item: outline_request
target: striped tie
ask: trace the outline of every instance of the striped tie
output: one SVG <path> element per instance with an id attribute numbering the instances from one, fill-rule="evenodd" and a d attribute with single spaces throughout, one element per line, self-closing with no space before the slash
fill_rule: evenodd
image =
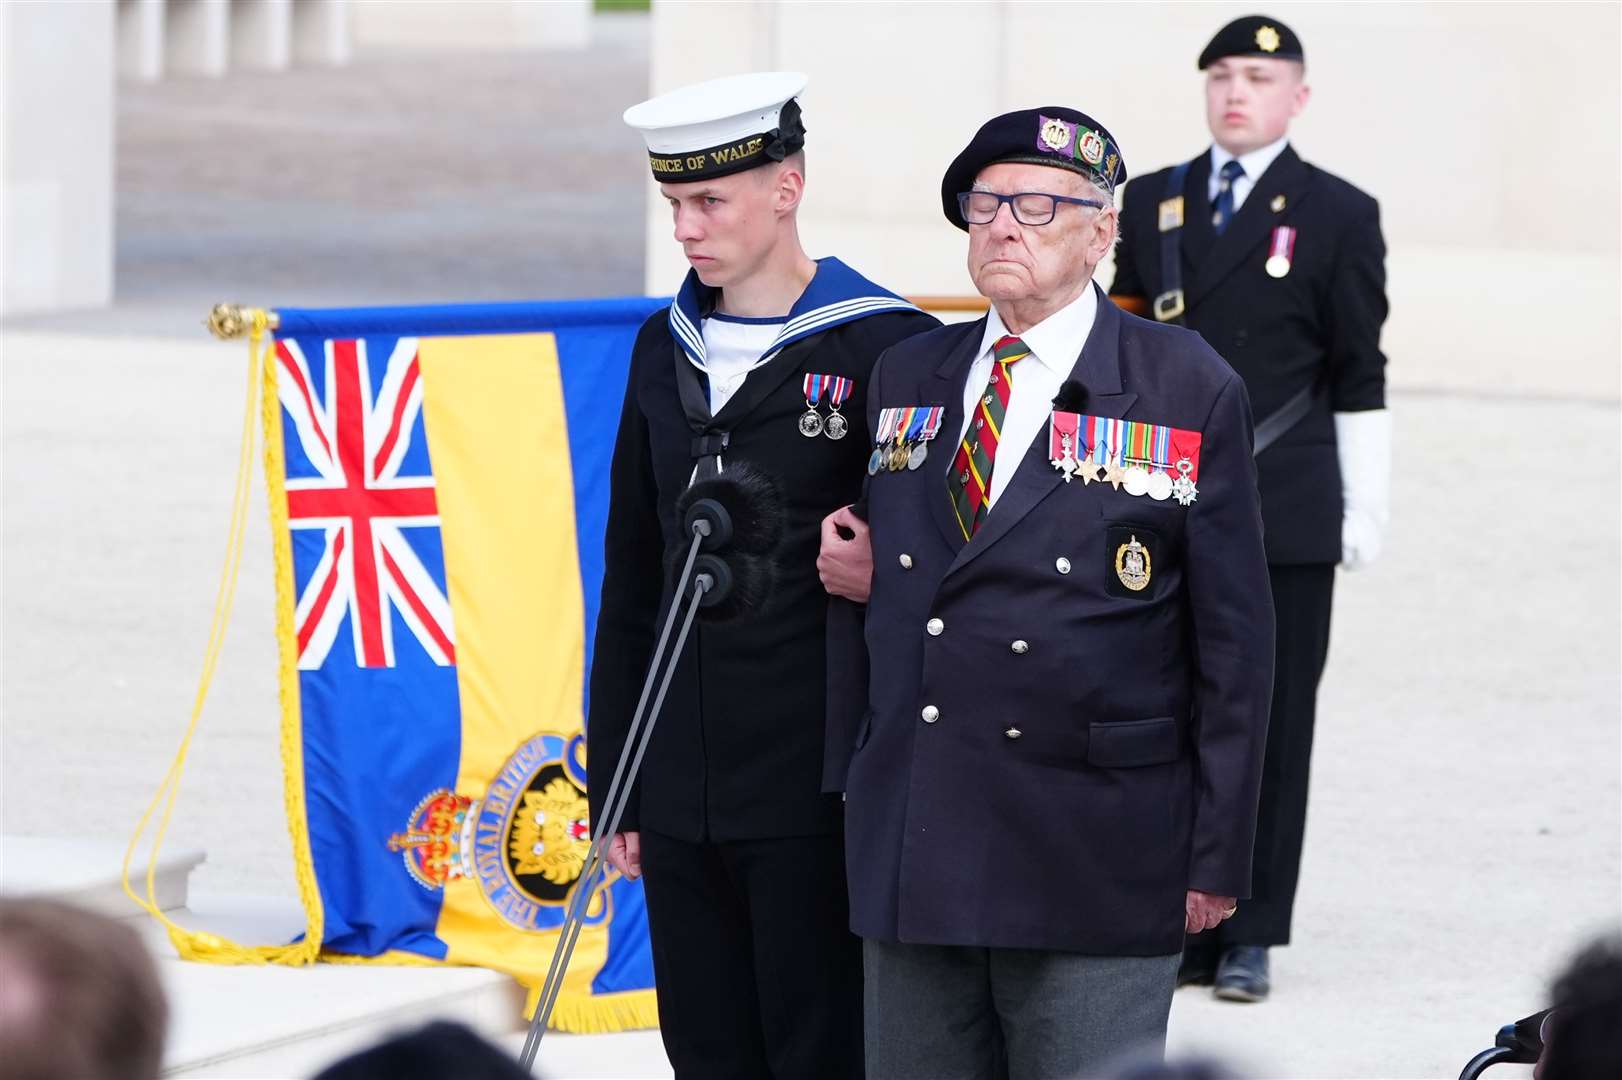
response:
<path id="1" fill-rule="evenodd" d="M 1009 335 L 1001 338 L 993 345 L 994 365 L 985 391 L 958 451 L 948 485 L 957 518 L 967 541 L 977 531 L 988 513 L 992 472 L 1011 391 L 1011 366 L 1031 352 L 1019 337 Z"/>

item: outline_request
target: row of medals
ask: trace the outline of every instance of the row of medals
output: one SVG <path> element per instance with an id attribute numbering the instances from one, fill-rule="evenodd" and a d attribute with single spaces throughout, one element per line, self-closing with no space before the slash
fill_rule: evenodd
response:
<path id="1" fill-rule="evenodd" d="M 801 415 L 798 425 L 800 433 L 807 438 L 815 438 L 820 435 L 836 441 L 844 438 L 849 430 L 848 421 L 841 413 L 838 406 L 832 406 L 829 414 L 825 420 L 817 408 L 807 400 L 807 411 Z"/>
<path id="2" fill-rule="evenodd" d="M 1189 458 L 1181 458 L 1174 466 L 1179 475 L 1175 478 L 1163 470 L 1151 471 L 1150 462 L 1131 459 L 1113 458 L 1104 464 L 1087 457 L 1079 460 L 1070 453 L 1069 439 L 1066 435 L 1063 440 L 1065 456 L 1051 463 L 1064 475 L 1066 483 L 1078 476 L 1087 484 L 1095 481 L 1106 482 L 1136 497 L 1147 495 L 1158 502 L 1174 497 L 1181 505 L 1190 506 L 1198 495 L 1197 487 L 1190 477 L 1193 467 Z M 1125 468 L 1120 467 L 1123 460 L 1126 464 Z"/>

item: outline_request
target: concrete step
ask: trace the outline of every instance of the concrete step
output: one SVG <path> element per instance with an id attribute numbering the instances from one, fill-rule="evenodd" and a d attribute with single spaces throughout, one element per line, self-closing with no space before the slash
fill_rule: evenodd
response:
<path id="1" fill-rule="evenodd" d="M 254 1078 L 303 1078 L 341 1057 L 378 1041 L 394 1031 L 441 1019 L 459 1021 L 495 1041 L 521 1030 L 523 994 L 516 981 L 500 973 L 477 968 L 318 964 L 307 968 L 217 965 L 180 961 L 160 924 L 149 920 L 142 928 L 157 959 L 173 1015 L 164 1071 L 165 1077 Z M 212 932 L 244 944 L 284 944 L 304 929 L 304 918 L 296 900 L 207 893 L 195 896 L 191 907 L 170 916 L 188 930 Z"/>
<path id="2" fill-rule="evenodd" d="M 62 900 L 118 919 L 141 915 L 140 909 L 124 894 L 120 882 L 120 871 L 125 852 L 125 843 L 77 838 L 0 836 L 0 893 L 11 896 L 47 897 Z M 161 910 L 179 909 L 187 905 L 190 872 L 206 860 L 206 853 L 200 849 L 168 848 L 159 855 L 156 878 L 156 898 Z M 148 864 L 145 851 L 138 851 L 131 865 L 132 886 L 143 895 Z"/>

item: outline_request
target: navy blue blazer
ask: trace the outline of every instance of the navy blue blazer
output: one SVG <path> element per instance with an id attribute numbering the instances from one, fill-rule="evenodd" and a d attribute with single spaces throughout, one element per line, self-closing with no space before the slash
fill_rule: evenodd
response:
<path id="1" fill-rule="evenodd" d="M 868 399 L 870 431 L 881 408 L 945 404 L 943 431 L 920 470 L 877 473 L 867 487 L 875 570 L 864 630 L 871 666 L 867 715 L 860 719 L 846 773 L 846 838 L 853 930 L 864 937 L 912 943 L 1057 949 L 1099 955 L 1165 955 L 1182 949 L 1185 890 L 1247 896 L 1272 672 L 1274 630 L 1245 386 L 1195 332 L 1145 321 L 1118 310 L 1099 293 L 1098 316 L 1072 373 L 1090 392 L 1084 411 L 1202 432 L 1197 499 L 1190 507 L 1134 496 L 1101 482 L 1065 482 L 1049 461 L 1045 427 L 975 537 L 966 543 L 949 499 L 946 477 L 962 422 L 964 382 L 984 333 L 984 320 L 934 329 L 891 346 L 875 369 Z M 1117 553 L 1134 539 L 1148 551 L 1150 580 L 1140 591 L 1122 587 Z"/>

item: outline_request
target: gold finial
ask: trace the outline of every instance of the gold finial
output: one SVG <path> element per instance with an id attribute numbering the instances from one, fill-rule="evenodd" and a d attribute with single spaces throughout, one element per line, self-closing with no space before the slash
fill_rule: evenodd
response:
<path id="1" fill-rule="evenodd" d="M 239 304 L 220 303 L 213 307 L 205 324 L 216 337 L 226 341 L 246 337 L 252 327 L 257 309 Z M 273 311 L 265 311 L 266 327 L 275 332 L 279 327 L 279 315 Z"/>

